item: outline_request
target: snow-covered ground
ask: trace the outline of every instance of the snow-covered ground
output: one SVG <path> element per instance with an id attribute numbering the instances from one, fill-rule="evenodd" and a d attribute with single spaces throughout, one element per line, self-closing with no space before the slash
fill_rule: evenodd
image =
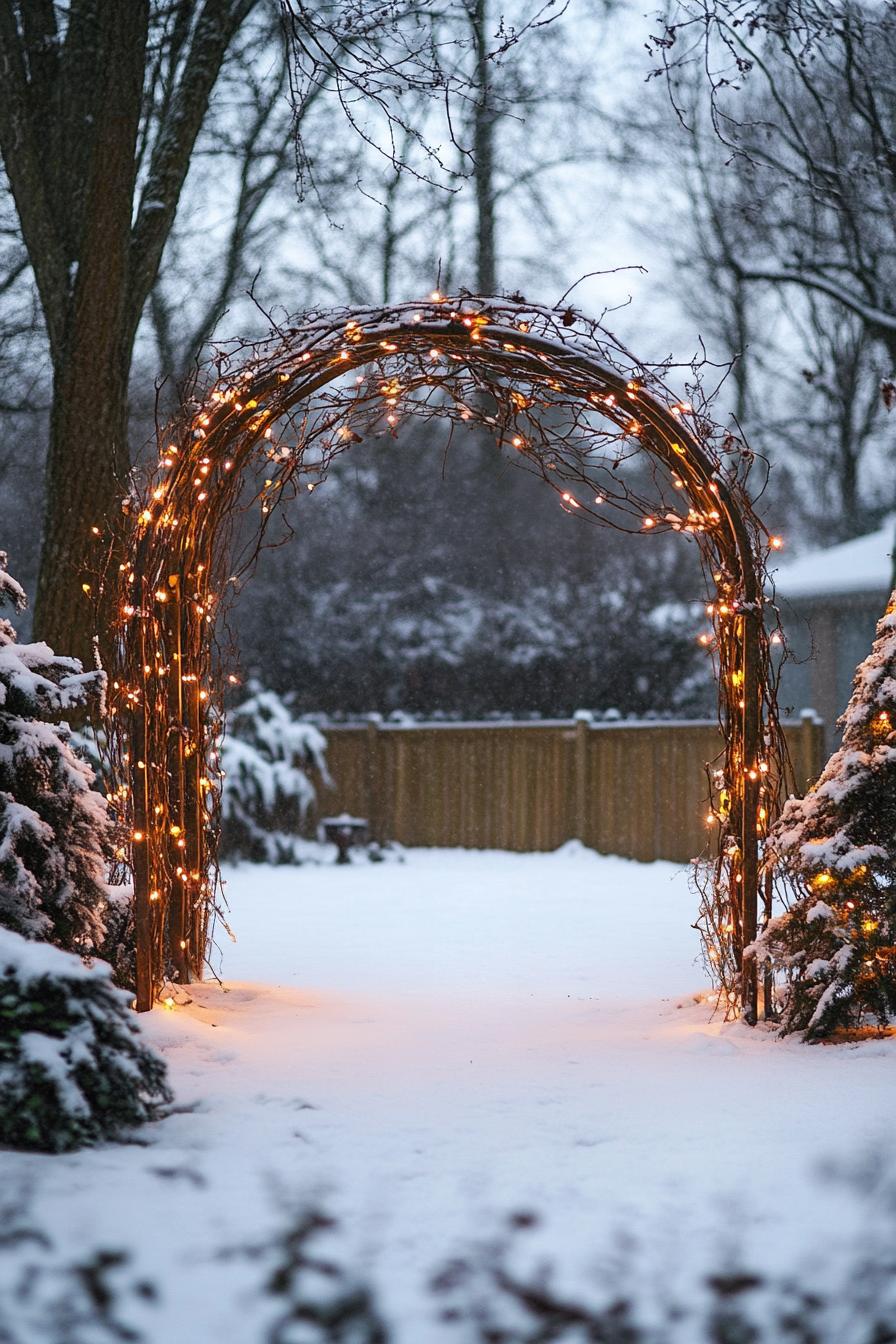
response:
<path id="1" fill-rule="evenodd" d="M 52 1230 L 58 1254 L 76 1258 L 99 1246 L 124 1246 L 164 1294 L 159 1302 L 133 1302 L 133 1317 L 152 1337 L 257 1344 L 262 1339 L 258 1263 L 223 1252 L 270 1237 L 289 1207 L 312 1198 L 341 1218 L 346 1258 L 372 1279 L 408 1344 L 441 1340 L 422 1286 L 433 1268 L 474 1240 L 491 1235 L 509 1210 L 532 1209 L 544 1214 L 540 1250 L 583 1268 L 625 1226 L 681 1267 L 698 1261 L 715 1244 L 738 1243 L 760 1263 L 817 1260 L 816 1248 L 851 1234 L 850 1205 L 838 1184 L 815 1177 L 821 1159 L 853 1160 L 890 1133 L 896 1104 L 896 1041 L 813 1048 L 717 1020 L 697 997 L 704 987 L 686 873 L 667 864 L 641 865 L 568 846 L 552 856 L 412 850 L 403 864 L 232 869 L 228 888 L 238 943 L 224 947 L 225 986 L 191 986 L 191 1003 L 145 1018 L 146 1032 L 166 1054 L 181 1111 L 143 1132 L 148 1146 L 108 1147 L 64 1158 L 0 1153 L 0 1180 L 9 1194 L 27 1180 L 32 1221 Z"/>

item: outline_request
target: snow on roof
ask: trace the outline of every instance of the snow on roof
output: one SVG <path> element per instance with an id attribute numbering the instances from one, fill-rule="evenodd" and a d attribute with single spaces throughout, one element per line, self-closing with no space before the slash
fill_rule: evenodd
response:
<path id="1" fill-rule="evenodd" d="M 891 588 L 893 561 L 895 519 L 891 517 L 878 531 L 826 549 L 814 551 L 779 567 L 772 573 L 777 595 L 784 599 L 817 598 L 829 595 L 868 593 L 873 594 L 888 594 Z"/>

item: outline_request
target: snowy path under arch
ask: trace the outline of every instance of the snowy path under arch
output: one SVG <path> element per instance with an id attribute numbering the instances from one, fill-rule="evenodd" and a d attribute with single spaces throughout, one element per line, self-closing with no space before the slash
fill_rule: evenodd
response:
<path id="1" fill-rule="evenodd" d="M 749 1255 L 797 1259 L 851 1224 L 850 1202 L 836 1183 L 814 1179 L 819 1160 L 854 1158 L 891 1129 L 896 1093 L 896 1041 L 812 1048 L 709 1019 L 686 873 L 667 864 L 642 865 L 594 855 L 573 844 L 552 856 L 412 850 L 403 864 L 234 869 L 227 875 L 238 944 L 224 943 L 225 990 L 211 983 L 191 989 L 192 1003 L 149 1015 L 146 1029 L 167 1056 L 183 1111 L 146 1131 L 149 1147 L 104 1149 L 59 1159 L 0 1153 L 0 1175 L 31 1180 L 35 1213 L 53 1228 L 59 1248 L 127 1243 L 139 1264 L 163 1284 L 164 1302 L 133 1309 L 151 1334 L 241 1344 L 259 1342 L 256 1263 L 217 1254 L 271 1234 L 286 1201 L 315 1198 L 343 1220 L 345 1255 L 369 1274 L 412 1344 L 442 1340 L 421 1286 L 435 1266 L 476 1238 L 492 1234 L 509 1210 L 534 1208 L 546 1217 L 537 1245 L 584 1268 L 622 1226 L 635 1230 L 684 1270 L 734 1231 Z"/>

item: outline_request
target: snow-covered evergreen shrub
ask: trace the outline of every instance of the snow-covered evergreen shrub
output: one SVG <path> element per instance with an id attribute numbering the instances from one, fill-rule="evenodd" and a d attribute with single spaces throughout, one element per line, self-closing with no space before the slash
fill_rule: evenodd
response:
<path id="1" fill-rule="evenodd" d="M 870 1020 L 885 1025 L 896 1011 L 896 594 L 877 628 L 872 652 L 857 670 L 851 700 L 841 720 L 843 742 L 806 798 L 789 800 L 770 839 L 770 850 L 798 892 L 790 909 L 772 921 L 754 946 L 761 961 L 771 960 L 786 976 L 782 1023 L 785 1032 L 802 1030 L 808 1039 L 820 1039 L 841 1028 L 852 1028 Z"/>
<path id="2" fill-rule="evenodd" d="M 102 675 L 96 671 L 84 673 L 78 660 L 56 656 L 44 642 L 19 645 L 11 621 L 0 617 L 0 924 L 30 938 L 46 940 L 75 951 L 92 953 L 102 941 L 107 865 L 111 853 L 112 829 L 105 798 L 92 788 L 93 773 L 89 765 L 75 754 L 64 715 L 83 708 L 102 693 Z M 20 611 L 25 605 L 24 591 L 6 571 L 6 555 L 0 552 L 0 604 Z"/>
<path id="3" fill-rule="evenodd" d="M 95 951 L 98 957 L 112 966 L 114 983 L 133 992 L 136 984 L 136 939 L 134 918 L 133 887 L 129 880 L 110 883 L 106 888 L 106 897 L 103 908 L 104 933 Z M 108 739 L 102 721 L 71 733 L 71 745 L 78 756 L 86 762 L 96 778 L 101 778 L 107 764 Z M 127 870 L 123 862 L 117 861 L 112 865 L 113 876 L 128 879 Z"/>
<path id="4" fill-rule="evenodd" d="M 133 887 L 129 885 L 107 887 L 107 901 L 104 914 L 105 929 L 103 938 L 98 948 L 98 957 L 111 966 L 114 984 L 133 993 L 136 986 L 136 937 L 134 916 Z"/>
<path id="5" fill-rule="evenodd" d="M 56 1152 L 116 1138 L 142 1122 L 158 1117 L 170 1099 L 164 1061 L 143 1043 L 136 1018 L 129 1008 L 129 995 L 112 984 L 109 967 L 99 961 L 88 967 L 80 958 L 46 944 L 29 941 L 8 930 L 0 929 L 0 1145 Z"/>
<path id="6" fill-rule="evenodd" d="M 222 746 L 222 761 L 225 777 L 222 801 L 222 855 L 227 858 L 276 863 L 300 863 L 306 844 L 299 832 L 316 795 L 308 771 L 316 768 L 326 784 L 330 783 L 325 760 L 326 740 L 315 727 L 295 719 L 279 696 L 252 683 L 247 698 L 228 715 L 228 731 Z"/>

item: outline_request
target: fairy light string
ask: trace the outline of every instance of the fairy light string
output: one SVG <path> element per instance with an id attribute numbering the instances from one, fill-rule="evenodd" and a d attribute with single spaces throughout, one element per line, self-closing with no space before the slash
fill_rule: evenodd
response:
<path id="1" fill-rule="evenodd" d="M 131 504 L 131 548 L 118 576 L 119 665 L 113 669 L 109 722 L 115 805 L 126 822 L 135 886 L 138 1008 L 149 1008 L 167 977 L 184 982 L 202 975 L 215 920 L 223 910 L 217 851 L 222 777 L 218 752 L 227 664 L 220 647 L 223 618 L 285 501 L 314 493 L 340 453 L 374 435 L 395 434 L 408 416 L 487 429 L 503 453 L 548 482 L 567 514 L 626 532 L 683 534 L 697 545 L 707 579 L 709 633 L 700 636 L 717 669 L 723 749 L 709 768 L 711 857 L 696 869 L 704 952 L 726 1012 L 756 1015 L 756 977 L 742 950 L 755 936 L 762 872 L 762 841 L 793 781 L 775 702 L 780 625 L 766 598 L 768 553 L 777 547 L 754 511 L 746 481 L 754 460 L 744 446 L 712 425 L 694 369 L 685 400 L 668 385 L 669 369 L 642 365 L 603 327 L 576 314 L 499 298 L 432 295 L 425 303 L 304 315 L 259 343 L 223 346 L 175 420 L 160 435 L 157 465 Z"/>

